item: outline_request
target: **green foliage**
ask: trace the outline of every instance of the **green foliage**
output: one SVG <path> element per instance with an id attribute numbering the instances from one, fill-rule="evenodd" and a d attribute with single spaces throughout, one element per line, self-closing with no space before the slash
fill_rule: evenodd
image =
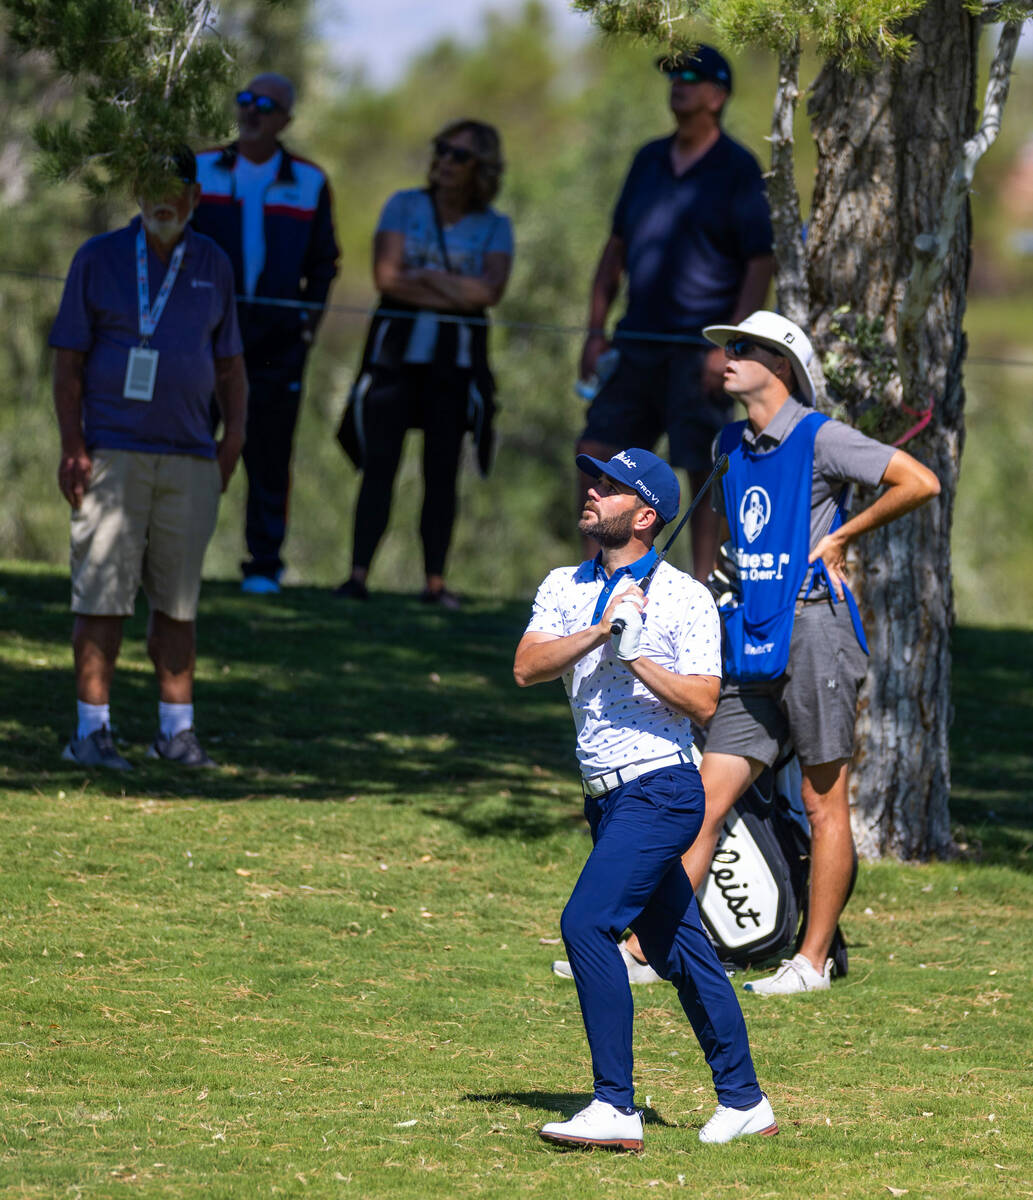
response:
<path id="1" fill-rule="evenodd" d="M 310 27 L 310 0 L 225 0 L 219 6 L 219 33 L 233 46 L 235 83 L 241 86 L 253 75 L 268 71 L 282 74 L 293 81 L 299 98 L 304 98 L 310 75 L 316 75 L 322 68 L 323 45 L 314 39 Z M 227 94 L 224 107 L 229 110 L 231 98 Z"/>
<path id="2" fill-rule="evenodd" d="M 573 7 L 590 15 L 604 34 L 645 40 L 672 52 L 688 49 L 698 42 L 689 22 L 694 18 L 704 21 L 729 43 L 737 47 L 764 46 L 776 51 L 785 49 L 797 38 L 811 41 L 822 57 L 837 60 L 850 69 L 863 70 L 877 57 L 907 54 L 912 41 L 899 30 L 902 22 L 920 9 L 925 0 L 783 0 L 775 5 L 768 0 L 574 0 Z"/>
<path id="3" fill-rule="evenodd" d="M 174 158 L 177 149 L 202 137 L 213 137 L 227 128 L 222 97 L 229 85 L 232 63 L 229 51 L 216 34 L 210 0 L 2 0 L 9 14 L 9 35 L 16 47 L 47 53 L 59 73 L 81 82 L 87 110 L 85 120 L 57 119 L 39 121 L 35 131 L 46 173 L 55 180 L 77 177 L 89 191 L 97 195 L 135 185 L 157 191 L 175 179 Z"/>
<path id="4" fill-rule="evenodd" d="M 448 571 L 452 586 L 482 595 L 529 596 L 546 568 L 578 557 L 572 453 L 585 413 L 572 388 L 591 275 L 624 173 L 637 145 L 670 129 L 665 87 L 648 48 L 609 41 L 561 50 L 540 7 L 532 6 L 514 17 L 488 20 L 471 46 L 447 42 L 428 49 L 394 87 L 384 91 L 316 69 L 300 79 L 305 97 L 286 136 L 287 144 L 326 167 L 332 179 L 342 270 L 330 300 L 344 310 L 328 313 L 310 365 L 296 444 L 287 556 L 290 583 L 336 584 L 348 571 L 352 515 L 359 477 L 344 460 L 332 436 L 357 364 L 366 312 L 374 301 L 369 265 L 372 234 L 381 205 L 394 188 L 418 185 L 425 176 L 430 136 L 445 122 L 464 112 L 493 121 L 502 129 L 508 167 L 497 205 L 513 217 L 517 244 L 514 277 L 496 315 L 500 322 L 545 322 L 573 332 L 496 328 L 491 338 L 502 407 L 496 468 L 485 482 L 467 462 L 460 481 L 461 509 Z M 67 508 L 55 486 L 57 442 L 50 402 L 47 339 L 61 284 L 31 277 L 39 272 L 59 279 L 85 237 L 121 224 L 132 214 L 128 199 L 84 200 L 75 187 L 50 185 L 32 172 L 32 122 L 40 110 L 76 120 L 85 108 L 32 56 L 15 61 L 0 43 L 0 96 L 9 118 L 0 147 L 0 269 L 16 268 L 30 277 L 0 276 L 0 380 L 0 465 L 6 485 L 0 511 L 0 543 L 12 554 L 59 563 L 67 559 Z M 1030 371 L 968 367 L 968 435 L 956 509 L 953 566 L 961 617 L 1028 625 L 1033 549 L 1033 508 L 1022 475 L 1029 453 L 1022 431 Z M 1026 359 L 1031 306 L 1025 261 L 1015 256 L 1000 199 L 1025 135 L 1021 121 L 1006 121 L 1001 139 L 981 165 L 973 200 L 976 236 L 974 274 L 1001 293 L 996 302 L 973 294 L 967 316 L 972 354 Z M 420 435 L 412 433 L 400 470 L 389 531 L 373 564 L 373 590 L 417 590 L 422 585 L 418 526 L 421 497 Z M 753 51 L 735 58 L 737 88 L 724 116 L 726 128 L 765 162 L 775 62 L 767 52 Z M 243 551 L 243 476 L 239 470 L 225 498 L 206 566 L 210 577 L 235 577 Z M 253 71 L 281 66 L 276 46 L 247 34 L 253 9 L 244 3 L 231 14 L 241 53 L 239 84 Z M 283 30 L 283 55 L 309 54 L 302 11 L 295 9 Z M 804 196 L 815 158 L 802 113 L 798 125 L 798 177 Z M 1012 104 L 1019 113 L 1033 102 L 1033 84 L 1021 71 L 1014 79 Z M 674 548 L 677 563 L 688 563 L 688 538 Z"/>
<path id="5" fill-rule="evenodd" d="M 1033 14 L 1033 3 L 1029 0 L 965 0 L 965 8 L 974 15 L 982 16 L 984 20 L 995 23 L 1001 23 L 1013 21 L 1023 21 Z"/>
<path id="6" fill-rule="evenodd" d="M 826 0 L 816 3 L 811 0 L 792 0 L 775 6 L 760 0 L 730 0 L 729 4 L 712 0 L 708 5 L 708 16 L 736 45 L 761 44 L 776 49 L 783 49 L 797 36 L 813 45 L 821 57 L 839 62 L 849 69 L 864 70 L 877 58 L 904 55 L 910 50 L 913 41 L 899 30 L 901 23 L 920 9 L 926 0 Z"/>
<path id="7" fill-rule="evenodd" d="M 271 603 L 246 599 L 227 585 L 205 586 L 201 614 L 197 722 L 220 771 L 183 774 L 142 758 L 157 712 L 142 615 L 129 622 L 112 710 L 136 770 L 119 778 L 78 770 L 57 757 L 74 711 L 65 573 L 9 566 L 0 573 L 0 791 L 5 831 L 0 890 L 0 950 L 6 1043 L 0 1062 L 0 1192 L 12 1196 L 361 1197 L 365 1200 L 692 1195 L 713 1200 L 868 1200 L 906 1189 L 909 1200 L 1009 1200 L 1033 1190 L 1030 976 L 1033 971 L 1033 888 L 1030 809 L 1033 635 L 966 628 L 955 637 L 954 773 L 969 861 L 936 864 L 864 863 L 844 920 L 852 971 L 829 992 L 783 1003 L 742 995 L 758 1075 L 776 1110 L 782 1133 L 709 1149 L 695 1135 L 715 1103 L 709 1075 L 672 987 L 636 987 L 635 1084 L 647 1118 L 644 1155 L 558 1154 L 539 1141 L 536 1127 L 584 1104 L 592 1077 L 573 985 L 551 976 L 561 911 L 588 849 L 573 761 L 573 730 L 560 683 L 516 690 L 509 670 L 525 612 L 519 603 L 480 603 L 459 614 L 439 614 L 399 596 L 345 611 L 316 589 L 293 589 Z"/>
<path id="8" fill-rule="evenodd" d="M 897 366 L 895 352 L 886 335 L 885 320 L 881 314 L 872 319 L 843 305 L 835 311 L 829 325 L 829 333 L 834 342 L 823 358 L 823 367 L 830 392 L 829 399 L 831 404 L 844 412 L 851 411 L 857 414 L 855 423 L 862 432 L 884 441 L 893 439 L 892 426 L 900 423 L 902 415 L 895 407 L 881 403 L 885 388 L 896 375 Z"/>

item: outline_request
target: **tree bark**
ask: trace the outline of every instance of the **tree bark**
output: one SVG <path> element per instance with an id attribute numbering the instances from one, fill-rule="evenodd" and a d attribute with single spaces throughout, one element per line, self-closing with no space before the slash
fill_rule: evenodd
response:
<path id="1" fill-rule="evenodd" d="M 942 280 L 909 342 L 906 391 L 896 369 L 897 314 L 912 267 L 916 238 L 936 233 L 951 177 L 975 128 L 974 93 L 980 25 L 954 0 L 931 0 L 906 26 L 916 42 L 908 59 L 881 63 L 867 75 L 853 75 L 827 64 L 816 81 L 809 110 L 820 155 L 808 245 L 811 323 L 818 349 L 838 364 L 829 382 L 841 414 L 869 434 L 905 447 L 937 474 L 943 491 L 932 503 L 856 544 L 854 579 L 872 653 L 859 711 L 851 794 L 855 836 L 862 854 L 920 858 L 953 853 L 949 816 L 950 635 L 953 619 L 949 534 L 964 436 L 962 366 L 965 344 L 962 328 L 968 272 L 969 214 L 963 204 L 950 234 Z"/>

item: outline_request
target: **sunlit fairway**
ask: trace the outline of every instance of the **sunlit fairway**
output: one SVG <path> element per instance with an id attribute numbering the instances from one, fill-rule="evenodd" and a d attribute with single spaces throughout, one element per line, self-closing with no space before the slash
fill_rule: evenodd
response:
<path id="1" fill-rule="evenodd" d="M 695 1135 L 714 1104 L 707 1072 L 671 988 L 637 988 L 636 1082 L 648 1118 L 643 1156 L 555 1152 L 536 1138 L 537 1125 L 583 1105 L 591 1081 L 574 988 L 550 975 L 560 911 L 586 851 L 568 710 L 559 684 L 518 692 L 509 678 L 512 650 L 527 615 L 524 602 L 471 602 L 460 615 L 431 612 L 400 595 L 344 607 L 325 592 L 291 588 L 274 601 L 243 599 L 232 585 L 206 584 L 201 619 L 197 725 L 221 771 L 187 776 L 143 760 L 156 715 L 139 615 L 131 626 L 113 705 L 118 734 L 137 769 L 128 777 L 88 775 L 58 759 L 74 713 L 64 576 L 11 563 L 0 575 L 0 780 L 4 809 L 0 886 L 0 1194 L 7 1196 L 500 1196 L 591 1197 L 670 1193 L 719 1198 L 815 1197 L 1010 1198 L 1033 1194 L 1033 815 L 1033 634 L 963 628 L 955 636 L 954 807 L 967 857 L 948 864 L 865 864 L 845 919 L 852 973 L 829 993 L 790 1001 L 743 996 L 759 1073 L 780 1120 L 781 1136 L 704 1149 Z"/>

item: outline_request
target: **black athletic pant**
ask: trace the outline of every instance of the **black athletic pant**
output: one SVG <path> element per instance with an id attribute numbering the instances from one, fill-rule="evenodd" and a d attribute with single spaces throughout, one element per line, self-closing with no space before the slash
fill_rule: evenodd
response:
<path id="1" fill-rule="evenodd" d="M 426 575 L 443 574 L 457 509 L 456 482 L 466 418 L 471 372 L 459 369 L 443 369 L 421 364 L 405 366 L 394 372 L 377 371 L 363 401 L 363 428 L 366 442 L 362 482 L 356 508 L 352 566 L 367 569 L 388 523 L 394 481 L 407 428 L 424 428 L 423 463 L 425 493 L 420 526 Z"/>
<path id="2" fill-rule="evenodd" d="M 293 437 L 299 410 L 301 391 L 300 371 L 295 374 L 252 372 L 249 366 L 249 389 L 246 438 L 242 456 L 248 479 L 248 491 L 246 513 L 246 544 L 251 559 L 242 564 L 243 575 L 276 577 L 284 566 L 280 553 L 286 532 Z"/>

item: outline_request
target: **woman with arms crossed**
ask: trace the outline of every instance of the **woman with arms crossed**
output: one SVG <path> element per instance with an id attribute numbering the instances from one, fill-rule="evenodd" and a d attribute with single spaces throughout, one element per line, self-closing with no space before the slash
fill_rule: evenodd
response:
<path id="1" fill-rule="evenodd" d="M 364 473 L 356 509 L 352 571 L 336 594 L 365 600 L 370 563 L 388 522 L 393 485 L 407 428 L 424 430 L 423 464 L 425 488 L 421 525 L 426 583 L 421 600 L 451 609 L 459 601 L 444 585 L 445 563 L 456 512 L 456 480 L 463 437 L 468 429 L 474 434 L 482 474 L 490 461 L 494 383 L 488 363 L 486 310 L 501 300 L 512 267 L 513 241 L 509 219 L 489 206 L 500 185 L 503 168 L 500 137 L 494 127 L 469 119 L 448 124 L 435 138 L 427 188 L 396 192 L 385 205 L 375 237 L 373 273 L 382 300 L 370 326 L 362 363 L 339 436 L 347 452 Z"/>

